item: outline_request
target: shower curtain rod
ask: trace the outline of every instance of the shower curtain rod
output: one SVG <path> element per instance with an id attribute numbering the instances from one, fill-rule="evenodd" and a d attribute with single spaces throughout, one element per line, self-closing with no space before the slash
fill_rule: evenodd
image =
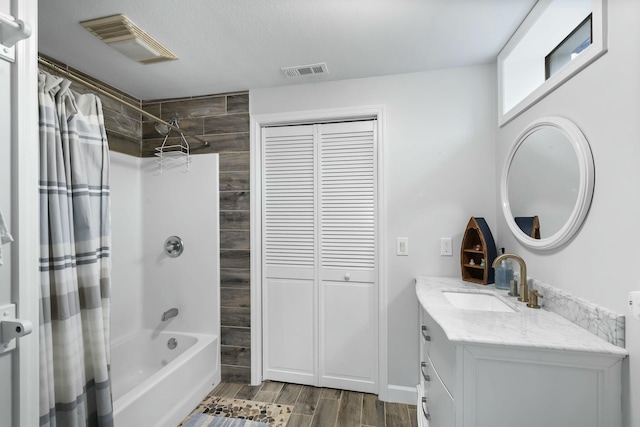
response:
<path id="1" fill-rule="evenodd" d="M 134 105 L 120 98 L 84 79 L 73 74 L 56 64 L 38 55 L 38 63 L 55 71 L 74 81 L 83 85 L 129 108 L 158 123 L 164 124 L 169 128 L 175 130 L 185 136 L 187 136 L 201 142 L 206 146 L 209 146 L 209 142 L 199 137 L 184 131 L 180 128 L 152 114 L 145 111 L 141 108 Z"/>

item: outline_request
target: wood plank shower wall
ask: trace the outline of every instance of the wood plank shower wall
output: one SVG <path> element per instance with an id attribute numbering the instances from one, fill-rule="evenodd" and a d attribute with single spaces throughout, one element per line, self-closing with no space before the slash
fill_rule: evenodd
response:
<path id="1" fill-rule="evenodd" d="M 68 71 L 80 76 L 92 84 L 117 94 L 124 100 L 166 120 L 177 115 L 181 128 L 210 142 L 207 148 L 201 142 L 189 141 L 192 154 L 219 153 L 220 169 L 220 238 L 221 294 L 221 349 L 222 377 L 224 381 L 244 383 L 250 383 L 250 205 L 249 170 L 250 159 L 249 114 L 249 93 L 226 94 L 184 98 L 142 101 L 54 60 L 47 58 Z M 162 137 L 154 130 L 154 123 L 145 119 L 137 112 L 99 94 L 102 101 L 110 150 L 137 157 L 152 157 L 155 147 L 162 145 Z M 72 88 L 81 93 L 92 92 L 88 88 L 74 82 Z"/>

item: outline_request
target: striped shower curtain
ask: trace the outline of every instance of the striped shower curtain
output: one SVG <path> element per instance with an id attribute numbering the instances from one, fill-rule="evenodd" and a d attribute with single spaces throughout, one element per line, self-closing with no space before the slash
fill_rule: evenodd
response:
<path id="1" fill-rule="evenodd" d="M 40 182 L 41 278 L 40 322 L 40 426 L 54 427 L 113 426 L 113 418 L 109 368 L 110 312 L 110 245 L 109 154 L 100 98 L 92 94 L 78 94 L 71 91 L 69 81 L 41 71 L 39 75 Z"/>

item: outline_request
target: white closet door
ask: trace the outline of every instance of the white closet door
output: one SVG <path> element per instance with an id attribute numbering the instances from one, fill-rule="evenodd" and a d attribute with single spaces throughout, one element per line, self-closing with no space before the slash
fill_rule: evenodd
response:
<path id="1" fill-rule="evenodd" d="M 319 132 L 320 174 L 320 312 L 320 385 L 330 387 L 367 392 L 377 392 L 377 345 L 378 333 L 377 322 L 376 249 L 376 138 L 374 121 L 324 124 Z"/>
<path id="2" fill-rule="evenodd" d="M 314 384 L 317 380 L 317 358 L 316 257 L 316 180 L 314 126 L 293 126 L 263 129 L 263 179 L 264 187 L 262 200 L 264 208 L 263 223 L 263 269 L 264 273 L 263 292 L 264 375 L 267 379 L 307 384 Z"/>
<path id="3" fill-rule="evenodd" d="M 263 352 L 263 378 L 267 379 L 377 393 L 377 315 L 378 311 L 376 273 L 376 121 L 263 128 L 262 152 L 263 188 Z"/>

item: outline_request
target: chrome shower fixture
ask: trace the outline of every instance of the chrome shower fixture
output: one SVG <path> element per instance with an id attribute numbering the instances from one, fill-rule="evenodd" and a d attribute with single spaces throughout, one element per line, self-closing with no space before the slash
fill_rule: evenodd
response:
<path id="1" fill-rule="evenodd" d="M 168 126 L 167 123 L 161 122 L 156 123 L 154 127 L 157 132 L 161 135 L 167 137 L 170 132 L 171 129 L 169 125 L 177 127 L 179 122 L 177 116 L 173 116 L 168 122 Z"/>
<path id="2" fill-rule="evenodd" d="M 155 125 L 155 129 L 160 135 L 164 136 L 168 135 L 168 134 L 170 130 L 169 126 L 168 126 L 164 123 L 156 123 Z"/>

